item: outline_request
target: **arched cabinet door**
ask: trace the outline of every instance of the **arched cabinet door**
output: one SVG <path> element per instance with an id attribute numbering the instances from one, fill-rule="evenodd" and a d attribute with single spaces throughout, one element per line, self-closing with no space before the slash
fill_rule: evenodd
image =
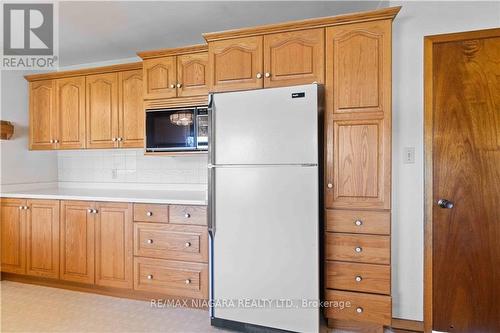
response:
<path id="1" fill-rule="evenodd" d="M 178 78 L 177 93 L 177 97 L 202 96 L 208 94 L 208 76 L 209 72 L 208 67 L 208 52 L 199 52 L 201 53 L 186 54 L 177 56 L 177 80 Z"/>
<path id="2" fill-rule="evenodd" d="M 315 82 L 320 83 L 324 83 L 324 28 L 314 29 L 264 35 L 264 83 L 265 87 L 274 87 L 307 84 Z"/>
<path id="3" fill-rule="evenodd" d="M 61 79 L 56 79 L 56 104 L 57 114 L 56 127 L 57 133 L 55 136 L 57 149 L 74 149 L 85 148 L 85 77 L 81 76 Z"/>
<path id="4" fill-rule="evenodd" d="M 86 91 L 87 139 L 87 148 L 112 148 L 117 146 L 118 130 L 118 73 L 109 73 L 105 74 L 90 75 L 86 77 L 87 84 Z"/>
<path id="5" fill-rule="evenodd" d="M 42 81 L 35 81 L 30 83 L 30 117 L 29 148 L 32 150 L 39 150 L 54 149 L 55 145 L 53 141 L 57 133 L 57 129 L 55 99 L 55 82 L 52 80 L 44 80 Z"/>
<path id="6" fill-rule="evenodd" d="M 145 80 L 144 85 L 144 99 L 148 99 L 169 98 L 176 97 L 176 58 L 174 55 L 169 57 L 165 57 L 153 59 L 148 59 L 143 61 L 143 72 Z"/>
<path id="7" fill-rule="evenodd" d="M 216 41 L 209 43 L 210 90 L 214 92 L 244 90 L 263 88 L 263 36 L 256 36 Z"/>

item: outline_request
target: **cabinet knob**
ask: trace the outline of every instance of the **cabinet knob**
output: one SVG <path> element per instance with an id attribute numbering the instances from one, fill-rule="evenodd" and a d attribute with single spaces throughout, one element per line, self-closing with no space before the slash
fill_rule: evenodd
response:
<path id="1" fill-rule="evenodd" d="M 332 183 L 328 183 L 327 186 L 329 189 L 333 188 L 333 184 Z"/>
<path id="2" fill-rule="evenodd" d="M 260 72 L 256 74 L 256 78 L 259 79 L 263 78 L 262 77 L 262 75 Z"/>
<path id="3" fill-rule="evenodd" d="M 55 143 L 55 140 L 51 139 L 50 142 L 51 143 Z"/>
<path id="4" fill-rule="evenodd" d="M 149 211 L 145 214 L 149 217 L 150 217 L 154 214 L 150 211 Z"/>
<path id="5" fill-rule="evenodd" d="M 357 220 L 353 223 L 357 226 L 361 226 L 363 223 L 363 221 L 358 219 L 359 220 Z"/>
<path id="6" fill-rule="evenodd" d="M 18 206 L 19 210 L 23 210 L 24 208 L 24 206 L 19 206 L 19 208 Z"/>
<path id="7" fill-rule="evenodd" d="M 360 253 L 362 252 L 362 247 L 356 247 L 355 250 L 355 252 Z"/>
<path id="8" fill-rule="evenodd" d="M 172 89 L 176 88 L 176 85 L 175 84 L 171 84 L 170 87 Z"/>
<path id="9" fill-rule="evenodd" d="M 28 210 L 29 208 L 29 206 L 24 206 L 23 208 L 24 210 Z"/>
<path id="10" fill-rule="evenodd" d="M 192 216 L 188 213 L 185 213 L 184 216 L 185 218 L 189 218 Z"/>
<path id="11" fill-rule="evenodd" d="M 121 141 L 119 142 L 123 141 L 123 138 L 122 137 L 118 137 L 117 140 L 117 141 Z"/>
<path id="12" fill-rule="evenodd" d="M 176 86 L 177 88 L 181 88 L 182 86 L 182 84 L 181 83 L 177 83 Z"/>
<path id="13" fill-rule="evenodd" d="M 361 282 L 362 280 L 362 276 L 359 276 L 359 275 L 355 277 L 355 281 L 357 282 Z"/>
<path id="14" fill-rule="evenodd" d="M 153 278 L 153 275 L 149 274 L 151 275 L 147 275 L 147 279 L 150 280 L 154 279 Z"/>
<path id="15" fill-rule="evenodd" d="M 185 284 L 190 284 L 191 282 L 191 280 L 190 279 L 186 279 L 185 282 Z"/>
<path id="16" fill-rule="evenodd" d="M 191 243 L 190 242 L 186 242 L 185 245 L 185 247 L 190 247 L 191 245 Z"/>
<path id="17" fill-rule="evenodd" d="M 364 311 L 362 307 L 357 307 L 356 310 L 357 313 L 360 314 L 364 312 L 362 311 Z"/>
<path id="18" fill-rule="evenodd" d="M 270 72 L 266 72 L 265 74 L 265 78 L 268 78 L 272 75 L 271 74 Z"/>
<path id="19" fill-rule="evenodd" d="M 59 141 L 60 140 L 56 139 L 55 138 L 54 143 L 59 143 Z"/>
<path id="20" fill-rule="evenodd" d="M 89 213 L 93 213 L 93 210 L 91 209 L 87 209 L 88 214 Z"/>
<path id="21" fill-rule="evenodd" d="M 114 137 L 112 139 L 113 142 L 117 141 L 117 139 L 118 138 Z"/>
<path id="22" fill-rule="evenodd" d="M 145 241 L 149 244 L 152 244 L 153 243 L 153 239 L 147 239 L 147 241 Z"/>
<path id="23" fill-rule="evenodd" d="M 93 209 L 92 213 L 97 214 L 98 212 L 98 210 L 97 209 Z"/>

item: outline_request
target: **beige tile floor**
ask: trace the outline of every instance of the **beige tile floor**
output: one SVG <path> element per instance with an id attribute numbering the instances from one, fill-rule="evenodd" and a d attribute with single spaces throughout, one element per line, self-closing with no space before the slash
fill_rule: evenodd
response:
<path id="1" fill-rule="evenodd" d="M 116 332 L 125 333 L 140 332 L 191 333 L 230 332 L 211 327 L 207 311 L 187 308 L 154 308 L 150 306 L 150 302 L 133 300 L 46 287 L 19 283 L 8 281 L 0 281 L 0 332 L 39 332 L 106 333 Z M 343 333 L 336 329 L 334 333 Z"/>

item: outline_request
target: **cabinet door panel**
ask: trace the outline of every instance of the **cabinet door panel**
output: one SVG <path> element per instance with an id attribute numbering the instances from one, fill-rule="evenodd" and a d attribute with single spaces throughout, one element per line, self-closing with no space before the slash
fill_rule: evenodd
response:
<path id="1" fill-rule="evenodd" d="M 257 78 L 257 73 L 263 74 L 263 37 L 259 36 L 216 41 L 209 44 L 210 91 L 231 91 L 263 88 L 263 78 Z"/>
<path id="2" fill-rule="evenodd" d="M 60 241 L 60 278 L 63 280 L 94 284 L 94 225 L 95 215 L 88 212 L 88 209 L 94 208 L 92 202 L 74 201 L 61 201 L 61 208 Z"/>
<path id="3" fill-rule="evenodd" d="M 59 200 L 28 200 L 27 205 L 29 208 L 27 218 L 27 274 L 32 275 L 50 278 L 59 278 Z"/>
<path id="4" fill-rule="evenodd" d="M 57 144 L 57 149 L 76 149 L 85 147 L 85 77 L 77 77 L 61 79 L 56 79 L 56 97 L 57 119 L 57 134 L 55 138 L 59 141 Z"/>
<path id="5" fill-rule="evenodd" d="M 142 148 L 144 145 L 144 129 L 145 113 L 143 107 L 143 83 L 142 70 L 119 72 L 119 137 L 123 139 L 120 142 L 120 147 L 129 148 Z"/>
<path id="6" fill-rule="evenodd" d="M 100 203 L 98 206 L 98 213 L 96 216 L 96 240 L 95 245 L 96 263 L 96 284 L 103 286 L 133 289 L 133 277 L 132 272 L 133 260 L 132 237 L 132 204 L 120 203 Z"/>
<path id="7" fill-rule="evenodd" d="M 327 100 L 328 107 L 332 107 L 334 113 L 371 112 L 383 112 L 386 107 L 390 108 L 391 98 L 391 23 L 389 19 L 384 21 L 370 22 L 337 26 L 328 28 L 326 38 L 327 44 L 326 59 L 327 85 L 326 89 L 332 93 Z"/>
<path id="8" fill-rule="evenodd" d="M 1 259 L 0 266 L 2 272 L 6 272 L 20 274 L 26 274 L 26 255 L 25 251 L 26 247 L 26 210 L 21 209 L 19 208 L 27 204 L 24 199 L 0 199 L 0 220 L 1 224 L 0 228 L 1 240 Z"/>
<path id="9" fill-rule="evenodd" d="M 87 127 L 87 148 L 111 148 L 115 147 L 117 142 L 112 139 L 118 137 L 118 74 L 114 73 L 106 74 L 90 75 L 86 77 L 87 86 L 86 91 L 87 101 L 86 105 Z"/>
<path id="10" fill-rule="evenodd" d="M 176 96 L 176 60 L 175 55 L 170 57 L 167 57 L 155 59 L 148 59 L 143 61 L 143 72 L 145 80 L 144 87 L 144 99 L 171 98 Z"/>
<path id="11" fill-rule="evenodd" d="M 307 84 L 314 82 L 324 83 L 324 28 L 316 29 L 281 33 L 266 35 L 264 38 L 264 69 L 270 76 L 266 75 L 264 83 L 265 87 L 274 87 L 294 85 Z"/>
<path id="12" fill-rule="evenodd" d="M 34 150 L 54 149 L 55 145 L 51 142 L 57 134 L 56 128 L 57 124 L 56 118 L 55 97 L 55 81 L 51 80 L 44 81 L 36 81 L 30 83 L 30 142 L 29 149 Z"/>
<path id="13" fill-rule="evenodd" d="M 177 96 L 180 97 L 197 96 L 208 95 L 208 76 L 209 72 L 208 67 L 208 55 L 207 51 L 202 53 L 188 54 L 177 56 L 177 75 L 178 81 L 181 85 L 181 87 L 177 89 Z"/>
<path id="14" fill-rule="evenodd" d="M 332 157 L 333 163 L 327 163 L 327 183 L 332 184 L 332 188 L 327 188 L 326 195 L 326 208 L 359 208 L 386 209 L 390 208 L 390 136 L 385 133 L 387 121 L 375 119 L 373 120 L 357 120 L 333 121 L 333 142 Z"/>

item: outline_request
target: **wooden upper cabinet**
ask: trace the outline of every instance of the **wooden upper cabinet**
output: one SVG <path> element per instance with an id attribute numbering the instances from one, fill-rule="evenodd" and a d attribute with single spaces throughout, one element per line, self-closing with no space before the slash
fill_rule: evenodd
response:
<path id="1" fill-rule="evenodd" d="M 86 92 L 86 107 L 87 129 L 87 148 L 112 148 L 117 146 L 118 130 L 118 73 L 105 73 L 107 74 L 88 75 L 86 78 L 87 85 Z"/>
<path id="2" fill-rule="evenodd" d="M 144 85 L 144 99 L 148 99 L 169 98 L 176 97 L 176 56 L 170 56 L 161 58 L 149 59 L 144 60 L 143 65 L 143 71 L 145 80 Z"/>
<path id="3" fill-rule="evenodd" d="M 95 229 L 95 284 L 103 286 L 132 289 L 133 285 L 133 235 L 132 204 L 122 203 L 114 203 L 102 202 L 97 205 Z"/>
<path id="4" fill-rule="evenodd" d="M 59 79 L 55 80 L 56 90 L 56 106 L 57 114 L 55 128 L 57 133 L 55 137 L 57 149 L 76 149 L 85 147 L 85 129 L 85 77 L 75 77 Z"/>
<path id="5" fill-rule="evenodd" d="M 26 205 L 26 201 L 22 199 L 0 199 L 0 238 L 1 256 L 0 267 L 2 272 L 6 272 L 20 274 L 26 274 L 26 213 L 27 209 L 23 209 Z"/>
<path id="6" fill-rule="evenodd" d="M 59 200 L 27 200 L 27 208 L 27 274 L 37 276 L 49 278 L 59 278 Z"/>
<path id="7" fill-rule="evenodd" d="M 315 29 L 271 34 L 264 36 L 264 83 L 265 87 L 274 87 L 305 84 L 309 84 L 313 82 L 324 83 L 324 28 Z"/>
<path id="8" fill-rule="evenodd" d="M 30 115 L 29 148 L 32 150 L 38 150 L 51 149 L 55 148 L 54 140 L 57 135 L 56 123 L 55 88 L 55 82 L 52 80 L 40 81 L 30 82 Z"/>
<path id="9" fill-rule="evenodd" d="M 144 128 L 145 114 L 143 106 L 143 77 L 142 70 L 135 70 L 131 71 L 119 72 L 119 105 L 118 110 L 119 132 L 119 138 L 122 138 L 119 142 L 120 147 L 129 148 L 142 148 L 144 145 Z"/>
<path id="10" fill-rule="evenodd" d="M 263 36 L 257 36 L 255 37 L 247 37 L 215 41 L 209 43 L 210 91 L 217 92 L 255 89 L 262 88 L 264 80 L 263 65 Z"/>
<path id="11" fill-rule="evenodd" d="M 208 94 L 208 76 L 209 72 L 208 65 L 208 52 L 202 52 L 200 53 L 186 54 L 177 56 L 177 78 L 178 84 L 177 93 L 177 97 L 201 96 Z"/>
<path id="12" fill-rule="evenodd" d="M 95 208 L 93 202 L 77 201 L 61 201 L 60 240 L 60 278 L 63 280 L 94 284 L 94 249 L 95 214 L 89 211 Z"/>
<path id="13" fill-rule="evenodd" d="M 386 107 L 390 108 L 391 96 L 391 20 L 383 20 L 379 21 L 343 25 L 326 28 L 326 41 L 327 49 L 326 54 L 327 92 L 327 104 L 331 104 L 334 113 L 373 112 L 383 112 Z"/>

